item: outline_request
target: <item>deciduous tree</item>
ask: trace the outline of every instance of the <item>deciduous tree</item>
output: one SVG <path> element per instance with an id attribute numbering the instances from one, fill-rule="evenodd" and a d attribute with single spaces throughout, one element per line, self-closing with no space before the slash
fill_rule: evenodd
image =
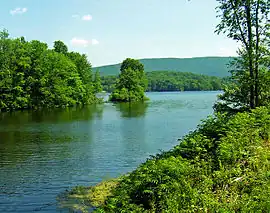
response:
<path id="1" fill-rule="evenodd" d="M 269 18 L 270 4 L 269 0 L 217 0 L 219 4 L 218 9 L 218 16 L 221 20 L 217 27 L 216 33 L 226 33 L 227 37 L 231 38 L 241 43 L 240 57 L 242 58 L 238 62 L 237 69 L 232 72 L 238 72 L 233 74 L 233 79 L 237 81 L 238 81 L 238 87 L 235 91 L 231 90 L 229 92 L 225 90 L 224 97 L 233 95 L 234 97 L 229 99 L 234 103 L 248 100 L 248 108 L 254 108 L 261 105 L 263 102 L 261 94 L 262 89 L 261 80 L 262 75 L 261 70 L 263 70 L 261 60 L 266 54 L 269 54 L 269 45 L 267 51 L 267 42 L 269 42 Z M 241 98 L 237 98 L 237 91 L 243 91 L 244 88 L 246 99 L 241 101 Z M 226 98 L 222 98 L 226 105 Z M 227 106 L 231 108 L 229 100 Z M 240 80 L 244 80 L 244 85 Z M 240 77 L 237 80 L 236 76 Z M 239 72 L 239 66 L 241 67 L 240 70 Z"/>

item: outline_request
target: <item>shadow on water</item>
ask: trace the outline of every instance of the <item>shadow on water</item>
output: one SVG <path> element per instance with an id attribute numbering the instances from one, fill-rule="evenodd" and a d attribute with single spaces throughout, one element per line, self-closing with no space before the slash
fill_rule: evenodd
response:
<path id="1" fill-rule="evenodd" d="M 146 130 L 145 123 L 146 122 L 145 117 L 149 104 L 148 102 L 136 102 L 132 103 L 121 103 L 116 105 L 116 109 L 120 112 L 120 116 L 126 119 L 122 119 L 120 124 L 121 128 L 121 136 L 122 136 L 121 140 L 123 152 L 126 155 L 131 157 L 123 159 L 123 166 L 128 168 L 131 165 L 136 165 L 140 162 L 138 158 L 133 158 L 133 153 L 140 153 L 143 155 L 143 150 L 145 150 L 147 146 L 147 141 L 145 141 Z"/>
<path id="2" fill-rule="evenodd" d="M 13 205 L 13 202 L 22 202 L 37 201 L 35 211 L 43 211 L 43 209 L 54 208 L 55 204 L 47 202 L 46 199 L 51 200 L 56 196 L 50 191 L 58 190 L 58 188 L 67 185 L 74 174 L 72 170 L 66 168 L 76 168 L 75 164 L 78 165 L 77 159 L 84 159 L 86 153 L 92 155 L 91 150 L 80 151 L 80 147 L 86 147 L 93 142 L 93 137 L 92 131 L 94 120 L 102 119 L 103 113 L 103 105 L 79 107 L 61 109 L 45 109 L 37 111 L 19 111 L 0 114 L 0 169 L 1 173 L 0 180 L 0 212 L 9 206 Z M 43 189 L 43 191 L 48 191 L 42 200 L 38 200 L 38 194 L 40 193 L 38 189 Z M 62 176 L 62 186 L 54 185 L 54 180 Z M 8 197 L 16 195 L 11 203 Z M 16 208 L 24 208 L 22 207 L 14 206 L 14 212 Z M 34 188 L 38 190 L 31 191 Z M 84 162 L 83 160 L 78 162 Z"/>
<path id="3" fill-rule="evenodd" d="M 79 107 L 60 109 L 45 109 L 37 111 L 19 111 L 0 114 L 0 167 L 5 166 L 6 164 L 10 165 L 22 162 L 35 153 L 39 153 L 41 155 L 47 155 L 48 150 L 44 144 L 52 143 L 51 144 L 72 142 L 81 140 L 85 137 L 91 136 L 80 134 L 74 129 L 79 128 L 80 122 L 88 122 L 87 125 L 91 125 L 91 121 L 96 118 L 101 119 L 103 114 L 103 105 L 93 105 L 91 106 Z"/>
<path id="4" fill-rule="evenodd" d="M 50 123 L 63 122 L 67 122 L 77 120 L 77 121 L 82 120 L 88 120 L 92 118 L 97 115 L 98 117 L 102 117 L 103 109 L 103 105 L 91 105 L 87 106 L 80 106 L 68 108 L 47 109 L 43 109 L 35 111 L 31 111 L 27 110 L 23 111 L 8 112 L 4 113 L 0 113 L 0 128 L 4 125 L 16 125 L 21 124 L 25 125 L 25 124 L 45 122 Z"/>
<path id="5" fill-rule="evenodd" d="M 125 118 L 138 117 L 144 117 L 146 113 L 148 105 L 148 103 L 146 102 L 136 102 L 132 103 L 119 103 L 115 105 L 118 112 L 119 111 L 121 113 L 121 117 Z"/>

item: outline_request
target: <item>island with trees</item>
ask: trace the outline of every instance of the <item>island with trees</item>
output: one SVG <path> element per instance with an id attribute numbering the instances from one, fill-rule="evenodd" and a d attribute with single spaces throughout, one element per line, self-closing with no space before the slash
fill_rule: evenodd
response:
<path id="1" fill-rule="evenodd" d="M 147 87 L 147 80 L 145 76 L 144 70 L 144 66 L 137 60 L 129 58 L 126 58 L 121 65 L 120 73 L 119 77 L 116 81 L 115 89 L 114 90 L 110 96 L 110 101 L 115 102 L 130 102 L 143 101 L 148 99 L 145 95 L 145 91 Z"/>

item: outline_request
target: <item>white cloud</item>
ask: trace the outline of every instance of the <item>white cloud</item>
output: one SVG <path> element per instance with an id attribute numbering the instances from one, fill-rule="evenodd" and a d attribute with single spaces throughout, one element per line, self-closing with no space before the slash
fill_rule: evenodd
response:
<path id="1" fill-rule="evenodd" d="M 81 39 L 75 37 L 75 39 L 74 37 L 71 41 L 71 44 L 75 46 L 84 46 L 85 47 L 89 45 L 90 41 L 89 40 Z"/>
<path id="2" fill-rule="evenodd" d="M 99 44 L 98 40 L 94 39 L 88 40 L 74 37 L 73 39 L 72 37 L 71 43 L 73 46 L 86 47 L 90 45 L 95 45 Z"/>
<path id="3" fill-rule="evenodd" d="M 28 9 L 26 8 L 18 8 L 20 7 L 16 8 L 12 10 L 10 10 L 10 14 L 13 15 L 26 13 Z"/>
<path id="4" fill-rule="evenodd" d="M 82 16 L 82 20 L 85 21 L 91 21 L 92 20 L 92 16 L 88 14 L 89 15 L 86 15 Z"/>

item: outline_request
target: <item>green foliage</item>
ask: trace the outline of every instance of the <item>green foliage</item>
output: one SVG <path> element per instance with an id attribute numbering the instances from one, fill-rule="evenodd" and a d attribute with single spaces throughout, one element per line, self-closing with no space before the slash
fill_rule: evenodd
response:
<path id="1" fill-rule="evenodd" d="M 210 76 L 225 77 L 230 75 L 228 65 L 234 58 L 232 57 L 200 57 L 196 58 L 161 58 L 143 59 L 139 60 L 144 66 L 145 73 L 160 70 L 164 71 L 185 72 L 190 72 L 196 74 L 201 74 Z M 99 69 L 102 76 L 118 76 L 121 64 L 116 64 L 114 65 L 110 65 L 93 68 L 93 72 Z"/>
<path id="2" fill-rule="evenodd" d="M 98 101 L 93 91 L 93 85 L 91 77 L 91 65 L 87 60 L 85 55 L 81 55 L 78 53 L 69 53 L 65 44 L 60 41 L 56 41 L 53 50 L 49 50 L 47 44 L 35 40 L 28 42 L 23 37 L 15 39 L 9 39 L 7 31 L 2 31 L 0 36 L 0 111 L 4 111 L 20 109 L 27 109 L 43 107 L 57 107 L 70 106 L 78 104 L 86 104 Z"/>
<path id="3" fill-rule="evenodd" d="M 255 108 L 259 106 L 265 105 L 266 98 L 268 98 L 269 90 L 265 87 L 264 82 L 265 74 L 269 73 L 269 66 L 265 67 L 263 61 L 265 57 L 269 57 L 269 44 L 270 40 L 269 34 L 270 26 L 269 22 L 270 14 L 270 5 L 269 0 L 238 0 L 234 1 L 216 0 L 219 4 L 217 8 L 221 22 L 217 26 L 216 33 L 226 33 L 227 37 L 237 41 L 241 43 L 241 48 L 239 52 L 241 58 L 237 63 L 237 68 L 233 72 L 232 80 L 233 82 L 225 91 L 224 95 L 220 97 L 222 102 L 216 105 L 216 111 L 236 111 Z M 266 95 L 264 89 L 267 89 Z"/>
<path id="4" fill-rule="evenodd" d="M 146 89 L 147 85 L 147 80 L 144 72 L 143 65 L 138 61 L 137 60 L 128 58 L 129 59 L 124 60 L 121 67 L 121 72 L 118 79 L 117 78 L 115 89 L 111 95 L 109 100 L 116 102 L 127 102 L 142 101 L 146 100 L 145 94 L 144 93 Z"/>
<path id="5" fill-rule="evenodd" d="M 104 91 L 109 92 L 110 92 L 114 91 L 115 87 L 116 79 L 117 81 L 117 76 L 101 76 L 101 83 Z"/>
<path id="6" fill-rule="evenodd" d="M 223 80 L 217 77 L 209 76 L 208 76 L 190 73 L 180 72 L 158 71 L 154 72 L 149 72 L 147 73 L 148 85 L 148 91 L 190 91 L 213 90 L 221 90 L 222 81 Z"/>
<path id="7" fill-rule="evenodd" d="M 248 68 L 248 54 L 243 50 L 239 52 L 241 57 L 237 58 L 231 64 L 231 76 L 223 88 L 224 93 L 219 96 L 219 100 L 215 103 L 214 107 L 215 111 L 220 112 L 234 113 L 239 112 L 250 110 L 250 85 L 254 84 L 253 80 L 250 78 L 250 74 Z M 257 78 L 258 82 L 258 86 L 257 95 L 258 97 L 256 102 L 257 106 L 266 106 L 270 104 L 270 89 L 269 85 L 270 83 L 270 79 L 269 62 L 270 64 L 269 55 L 267 58 L 267 54 L 269 54 L 269 51 L 265 50 L 262 53 L 262 57 L 258 61 L 259 65 Z"/>
<path id="8" fill-rule="evenodd" d="M 102 92 L 103 88 L 102 87 L 101 80 L 100 76 L 99 71 L 97 71 L 95 72 L 94 85 L 94 89 L 95 93 Z"/>
<path id="9" fill-rule="evenodd" d="M 148 159 L 145 163 L 141 165 L 134 171 L 118 180 L 118 186 L 109 190 L 112 194 L 107 199 L 104 205 L 100 205 L 96 212 L 173 212 L 270 212 L 270 206 L 269 198 L 270 194 L 270 146 L 269 142 L 270 138 L 270 110 L 266 108 L 259 108 L 249 113 L 240 113 L 230 118 L 224 115 L 219 114 L 206 120 L 193 132 L 181 139 L 179 144 L 168 152 L 163 152 Z"/>
<path id="10" fill-rule="evenodd" d="M 183 72 L 161 71 L 155 71 L 153 72 L 147 72 L 146 77 L 148 81 L 148 86 L 146 91 L 189 91 L 222 90 L 222 85 L 226 80 L 218 77 L 201 75 L 197 74 Z M 104 90 L 110 92 L 114 90 L 116 80 L 116 76 L 102 76 L 102 83 Z"/>
<path id="11" fill-rule="evenodd" d="M 66 45 L 65 46 L 64 42 L 60 41 L 55 41 L 54 44 L 54 51 L 58 53 L 66 54 L 68 53 L 68 49 Z"/>

